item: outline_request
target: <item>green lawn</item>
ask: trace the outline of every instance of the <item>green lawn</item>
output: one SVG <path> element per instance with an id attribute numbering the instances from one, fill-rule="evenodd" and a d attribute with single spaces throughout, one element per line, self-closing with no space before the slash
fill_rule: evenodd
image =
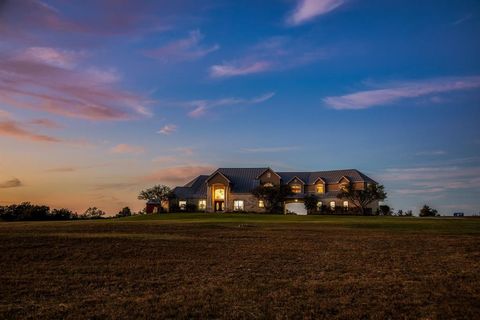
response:
<path id="1" fill-rule="evenodd" d="M 182 223 L 233 224 L 287 224 L 308 224 L 315 228 L 351 228 L 370 229 L 390 231 L 434 232 L 462 234 L 480 234 L 480 218 L 461 218 L 439 217 L 434 218 L 400 217 L 360 216 L 329 216 L 311 215 L 307 216 L 285 215 L 249 214 L 224 214 L 202 213 L 175 213 L 173 214 L 159 214 L 135 216 L 120 219 L 108 220 L 108 222 L 129 222 Z"/>

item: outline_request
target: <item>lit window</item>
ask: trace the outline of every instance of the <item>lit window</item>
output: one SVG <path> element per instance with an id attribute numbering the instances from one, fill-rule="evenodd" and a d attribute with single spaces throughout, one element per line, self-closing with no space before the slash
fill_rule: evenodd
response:
<path id="1" fill-rule="evenodd" d="M 323 183 L 320 183 L 316 185 L 316 193 L 320 193 L 321 194 L 325 193 L 325 188 Z"/>
<path id="2" fill-rule="evenodd" d="M 292 185 L 291 187 L 291 191 L 294 193 L 301 193 L 301 185 L 295 184 L 297 185 Z"/>
<path id="3" fill-rule="evenodd" d="M 184 200 L 180 201 L 179 202 L 179 206 L 180 210 L 184 210 L 182 211 L 186 210 L 187 202 L 188 201 L 182 201 Z"/>
<path id="4" fill-rule="evenodd" d="M 344 201 L 343 204 L 343 208 L 346 210 L 348 210 L 349 205 L 348 201 Z"/>
<path id="5" fill-rule="evenodd" d="M 331 201 L 330 204 L 330 208 L 331 210 L 335 210 L 335 205 L 336 207 L 335 201 Z"/>
<path id="6" fill-rule="evenodd" d="M 223 188 L 219 188 L 214 190 L 214 199 L 217 200 L 224 200 L 225 198 L 225 189 Z"/>
<path id="7" fill-rule="evenodd" d="M 242 200 L 234 200 L 234 211 L 243 211 L 244 209 L 244 201 Z"/>
<path id="8" fill-rule="evenodd" d="M 262 186 L 267 187 L 273 187 L 273 184 L 271 183 L 266 183 Z"/>
<path id="9" fill-rule="evenodd" d="M 259 208 L 264 208 L 265 207 L 264 202 L 263 200 L 259 200 L 258 204 Z"/>
<path id="10" fill-rule="evenodd" d="M 206 200 L 199 200 L 198 205 L 198 209 L 201 210 L 206 210 Z"/>
<path id="11" fill-rule="evenodd" d="M 323 203 L 320 201 L 318 201 L 317 204 L 317 210 L 321 210 L 322 208 Z"/>

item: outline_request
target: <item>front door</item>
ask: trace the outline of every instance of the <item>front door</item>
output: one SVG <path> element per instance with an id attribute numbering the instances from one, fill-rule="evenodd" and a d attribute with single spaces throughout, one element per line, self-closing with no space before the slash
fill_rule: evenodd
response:
<path id="1" fill-rule="evenodd" d="M 214 202 L 214 206 L 215 212 L 225 211 L 224 210 L 224 201 L 216 201 Z"/>

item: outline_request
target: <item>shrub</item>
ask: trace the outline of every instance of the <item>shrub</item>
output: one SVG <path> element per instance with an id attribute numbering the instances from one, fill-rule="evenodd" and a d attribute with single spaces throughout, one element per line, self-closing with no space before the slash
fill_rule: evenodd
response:
<path id="1" fill-rule="evenodd" d="M 116 217 L 125 217 L 132 216 L 132 213 L 130 208 L 129 207 L 125 207 L 117 213 Z"/>

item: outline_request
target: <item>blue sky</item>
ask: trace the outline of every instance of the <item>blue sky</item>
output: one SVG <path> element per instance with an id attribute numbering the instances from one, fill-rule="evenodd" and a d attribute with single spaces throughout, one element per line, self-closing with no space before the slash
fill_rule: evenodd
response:
<path id="1" fill-rule="evenodd" d="M 158 183 L 179 185 L 197 174 L 207 173 L 219 166 L 269 166 L 278 170 L 319 170 L 357 168 L 385 185 L 389 196 L 388 203 L 396 209 L 415 210 L 426 202 L 448 215 L 455 211 L 480 213 L 480 110 L 480 3 L 476 1 L 393 1 L 329 0 L 229 1 L 145 1 L 21 1 L 5 1 L 0 8 L 0 203 L 27 201 L 70 207 L 80 211 L 94 205 L 113 212 L 126 205 L 140 210 L 143 204 L 135 199 L 139 189 Z"/>

